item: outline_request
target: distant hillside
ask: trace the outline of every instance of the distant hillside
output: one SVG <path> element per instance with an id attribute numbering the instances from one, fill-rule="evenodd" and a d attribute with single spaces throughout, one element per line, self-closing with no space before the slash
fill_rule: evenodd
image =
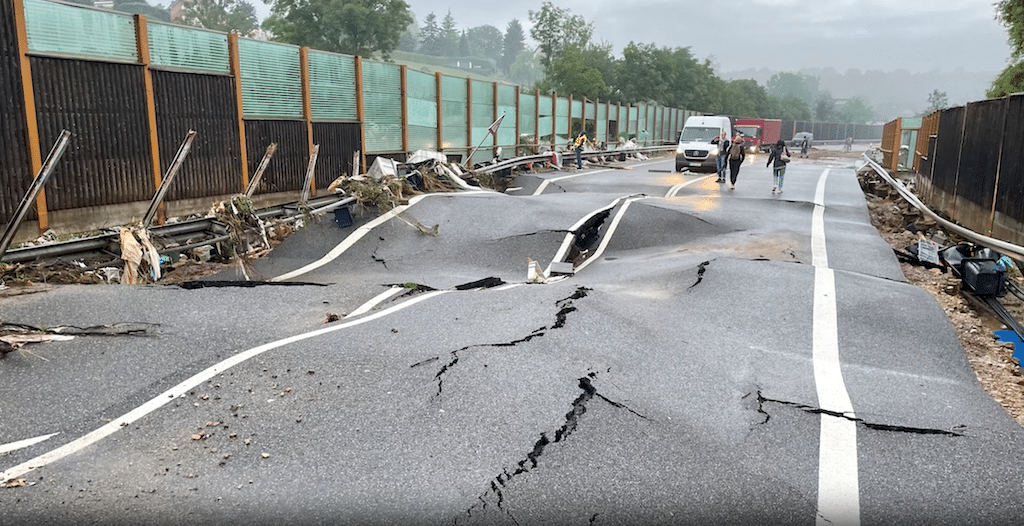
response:
<path id="1" fill-rule="evenodd" d="M 820 88 L 829 90 L 834 98 L 841 99 L 859 96 L 866 98 L 872 105 L 881 120 L 889 120 L 899 116 L 907 117 L 923 113 L 928 108 L 928 96 L 935 89 L 946 93 L 950 104 L 956 106 L 984 99 L 986 91 L 998 72 L 969 72 L 961 68 L 946 72 L 937 70 L 921 73 L 912 73 L 906 70 L 898 70 L 886 72 L 876 70 L 862 71 L 853 69 L 841 74 L 832 68 L 818 69 L 808 68 L 796 72 L 819 77 Z M 741 79 L 753 79 L 765 87 L 769 78 L 777 72 L 765 68 L 719 73 L 726 80 Z"/>

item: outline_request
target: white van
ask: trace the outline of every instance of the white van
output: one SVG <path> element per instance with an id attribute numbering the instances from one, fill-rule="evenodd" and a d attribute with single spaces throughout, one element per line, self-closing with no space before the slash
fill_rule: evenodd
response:
<path id="1" fill-rule="evenodd" d="M 719 154 L 718 141 L 712 144 L 713 140 L 721 136 L 732 137 L 732 123 L 729 117 L 721 116 L 691 116 L 686 120 L 678 142 L 675 165 L 676 171 L 681 171 L 688 168 L 693 170 L 706 169 L 713 171 L 717 170 L 717 159 Z"/>

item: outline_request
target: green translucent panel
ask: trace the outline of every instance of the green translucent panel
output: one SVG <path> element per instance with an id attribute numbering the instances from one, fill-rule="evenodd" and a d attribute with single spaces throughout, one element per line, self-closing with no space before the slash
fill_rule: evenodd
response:
<path id="1" fill-rule="evenodd" d="M 595 126 L 595 139 L 598 141 L 607 141 L 608 118 L 606 105 L 604 103 L 597 105 L 597 116 Z"/>
<path id="2" fill-rule="evenodd" d="M 357 87 L 355 75 L 355 58 L 350 56 L 311 50 L 308 55 L 309 66 L 311 115 L 313 120 L 334 121 L 358 121 L 357 100 Z"/>
<path id="3" fill-rule="evenodd" d="M 28 49 L 33 52 L 98 57 L 109 61 L 138 62 L 138 53 L 134 20 L 132 16 L 111 11 L 85 8 L 55 3 L 43 0 L 24 0 Z"/>
<path id="4" fill-rule="evenodd" d="M 498 144 L 506 148 L 503 157 L 509 157 L 513 150 L 510 146 L 516 145 L 518 142 L 516 136 L 516 103 L 518 96 L 518 90 L 516 86 L 498 84 L 497 113 L 500 117 L 504 112 L 505 117 L 497 131 L 498 140 Z"/>
<path id="5" fill-rule="evenodd" d="M 286 118 L 303 119 L 302 94 L 299 48 L 294 46 L 243 39 L 239 39 L 239 54 L 244 118 Z"/>
<path id="6" fill-rule="evenodd" d="M 463 78 L 457 78 L 446 76 L 442 76 L 442 92 L 441 96 L 443 101 L 461 102 L 465 105 L 467 101 L 467 81 Z"/>
<path id="7" fill-rule="evenodd" d="M 383 153 L 400 152 L 402 148 L 401 74 L 399 66 L 375 61 L 363 61 L 363 89 L 365 142 L 368 153 Z"/>
<path id="8" fill-rule="evenodd" d="M 557 138 L 557 142 L 566 143 L 568 139 L 569 128 L 568 126 L 569 104 L 568 99 L 559 97 L 556 103 L 556 109 L 554 117 L 556 134 L 561 137 Z"/>
<path id="9" fill-rule="evenodd" d="M 467 128 L 467 79 L 442 76 L 441 88 L 442 108 L 442 149 L 446 151 L 465 149 L 468 143 Z"/>
<path id="10" fill-rule="evenodd" d="M 413 126 L 436 128 L 437 120 L 436 81 L 434 76 L 417 71 L 407 70 L 407 98 L 408 120 L 411 135 Z M 412 134 L 409 139 L 412 141 Z"/>
<path id="11" fill-rule="evenodd" d="M 641 133 L 646 132 L 649 134 L 647 119 L 647 106 L 643 104 L 639 104 L 637 108 L 637 115 L 636 120 L 637 124 L 636 129 L 638 140 L 642 140 Z"/>
<path id="12" fill-rule="evenodd" d="M 537 97 L 532 94 L 519 94 L 520 104 L 520 130 L 522 134 L 529 135 L 534 135 L 536 132 L 535 126 L 537 124 L 535 120 L 537 107 Z"/>
<path id="13" fill-rule="evenodd" d="M 572 117 L 574 121 L 579 121 L 583 113 L 583 105 L 581 100 L 572 100 Z"/>
<path id="14" fill-rule="evenodd" d="M 587 101 L 583 109 L 583 116 L 585 117 L 586 121 L 590 122 L 595 120 L 595 103 Z"/>
<path id="15" fill-rule="evenodd" d="M 411 152 L 420 149 L 433 151 L 437 151 L 436 142 L 436 127 L 415 126 L 410 125 L 408 129 L 410 148 Z"/>
<path id="16" fill-rule="evenodd" d="M 147 25 L 149 45 L 150 61 L 152 66 L 226 74 L 230 74 L 230 63 L 227 39 L 227 34 L 195 28 L 151 22 Z"/>
<path id="17" fill-rule="evenodd" d="M 629 137 L 634 138 L 637 136 L 639 130 L 638 125 L 638 119 L 639 113 L 638 108 L 634 107 L 630 107 L 628 110 L 628 124 L 629 128 L 628 131 Z"/>
<path id="18" fill-rule="evenodd" d="M 548 116 L 541 116 L 538 121 L 539 128 L 538 137 L 545 139 L 540 142 L 546 142 L 550 143 L 552 132 L 552 117 Z"/>
<path id="19" fill-rule="evenodd" d="M 472 113 L 471 144 L 474 147 L 482 141 L 486 144 L 492 144 L 493 141 L 485 137 L 488 135 L 487 130 L 495 119 L 494 110 L 494 83 L 472 80 Z M 488 154 L 487 158 L 491 158 Z"/>

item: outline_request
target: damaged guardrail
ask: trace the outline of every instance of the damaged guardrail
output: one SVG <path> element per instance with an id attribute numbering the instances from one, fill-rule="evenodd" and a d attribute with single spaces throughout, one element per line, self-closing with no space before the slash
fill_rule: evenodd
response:
<path id="1" fill-rule="evenodd" d="M 941 217 L 930 209 L 900 181 L 892 177 L 887 170 L 865 154 L 863 156 L 869 166 L 898 192 L 906 201 L 945 228 L 975 243 L 998 251 L 1020 262 L 1024 262 L 1024 247 L 1010 243 L 978 233 L 949 221 Z"/>
<path id="2" fill-rule="evenodd" d="M 545 153 L 530 155 L 503 160 L 493 164 L 478 167 L 473 171 L 490 174 L 534 162 L 550 162 L 554 156 L 561 157 L 565 155 L 574 156 L 576 152 L 554 152 L 550 151 Z M 611 157 L 628 156 L 637 153 L 647 153 L 672 151 L 676 148 L 676 144 L 656 146 L 605 150 L 585 151 L 581 152 L 581 159 L 591 159 L 597 157 Z"/>

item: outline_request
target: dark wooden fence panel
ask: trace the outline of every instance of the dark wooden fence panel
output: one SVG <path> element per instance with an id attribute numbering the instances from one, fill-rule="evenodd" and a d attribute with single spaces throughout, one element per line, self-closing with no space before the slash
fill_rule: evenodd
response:
<path id="1" fill-rule="evenodd" d="M 302 121 L 278 120 L 245 120 L 245 127 L 250 175 L 254 173 L 269 144 L 277 142 L 277 150 L 267 170 L 262 177 L 261 184 L 256 193 L 274 193 L 294 190 L 296 199 L 303 184 L 308 163 L 309 148 L 306 133 L 306 123 Z"/>
<path id="2" fill-rule="evenodd" d="M 21 72 L 14 18 L 13 3 L 8 1 L 0 1 L 0 220 L 5 224 L 11 219 L 34 175 L 31 171 L 28 149 L 24 99 L 21 82 Z M 36 216 L 33 208 L 31 219 Z"/>
<path id="3" fill-rule="evenodd" d="M 160 71 L 152 71 L 162 174 L 166 172 L 188 130 L 193 128 L 197 133 L 188 156 L 168 191 L 167 200 L 199 198 L 242 192 L 241 171 L 241 148 L 238 137 L 238 124 L 236 110 L 236 96 L 232 77 L 223 76 Z"/>
<path id="4" fill-rule="evenodd" d="M 1017 94 L 1006 99 L 1006 110 L 999 175 L 998 188 L 996 199 L 996 208 L 1007 216 L 1020 222 L 1024 222 L 1024 146 L 1024 95 Z"/>
<path id="5" fill-rule="evenodd" d="M 354 153 L 360 149 L 360 123 L 326 122 L 313 122 L 313 141 L 320 146 L 315 176 L 316 186 L 319 193 L 323 192 L 331 182 L 343 174 L 353 175 L 352 161 Z"/>
<path id="6" fill-rule="evenodd" d="M 964 129 L 963 144 L 958 169 L 956 195 L 978 205 L 986 210 L 991 209 L 993 200 L 1000 145 L 1003 132 L 1003 116 L 1006 98 L 971 103 L 966 106 L 966 119 Z"/>
<path id="7" fill-rule="evenodd" d="M 932 183 L 934 187 L 952 196 L 955 192 L 958 162 L 961 146 L 963 120 L 965 109 L 963 106 L 943 110 L 940 119 L 935 152 L 933 156 Z"/>
<path id="8" fill-rule="evenodd" d="M 155 192 L 149 148 L 149 132 L 144 91 L 143 71 L 141 66 L 32 56 L 31 61 L 40 140 L 44 144 L 51 145 L 62 129 L 68 129 L 73 135 L 67 151 L 47 186 L 47 206 L 50 211 L 150 200 Z"/>

